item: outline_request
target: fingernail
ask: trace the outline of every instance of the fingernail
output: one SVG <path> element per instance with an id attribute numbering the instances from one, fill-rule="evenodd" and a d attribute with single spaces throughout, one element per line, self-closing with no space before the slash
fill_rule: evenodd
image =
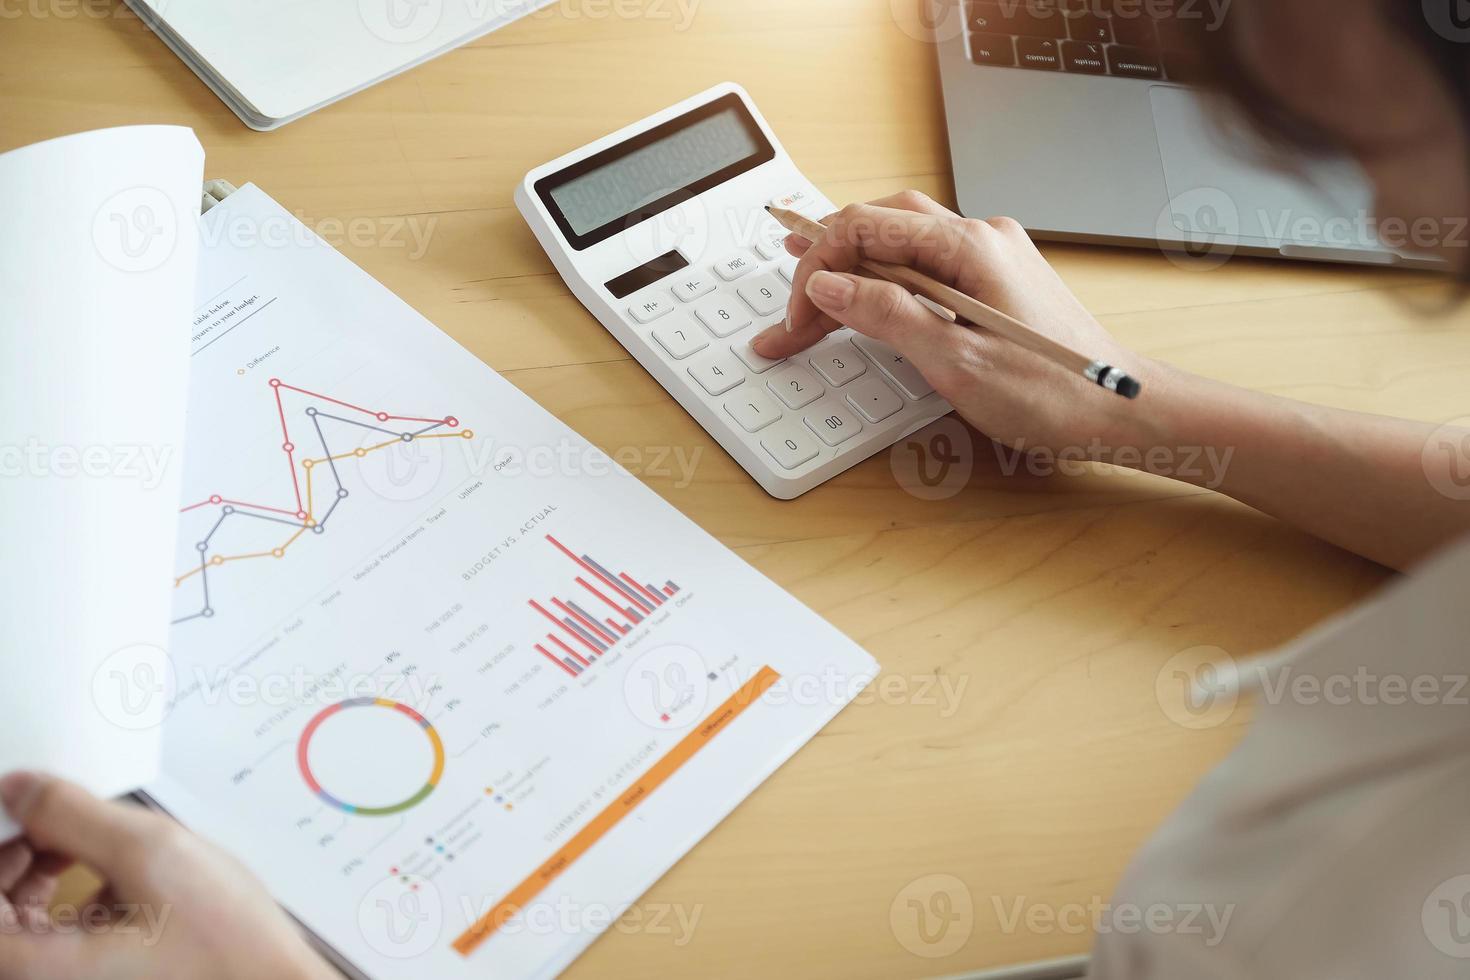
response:
<path id="1" fill-rule="evenodd" d="M 855 284 L 847 278 L 825 271 L 818 271 L 809 278 L 806 291 L 811 299 L 825 310 L 836 312 L 846 311 L 853 298 L 856 290 Z"/>
<path id="2" fill-rule="evenodd" d="M 771 337 L 775 335 L 777 331 L 781 329 L 781 325 L 779 324 L 763 330 L 751 340 L 751 347 L 755 352 L 764 356 L 763 349 Z"/>
<path id="3" fill-rule="evenodd" d="M 19 819 L 27 812 L 42 788 L 42 780 L 36 773 L 20 771 L 8 774 L 0 779 L 0 802 L 11 816 Z"/>

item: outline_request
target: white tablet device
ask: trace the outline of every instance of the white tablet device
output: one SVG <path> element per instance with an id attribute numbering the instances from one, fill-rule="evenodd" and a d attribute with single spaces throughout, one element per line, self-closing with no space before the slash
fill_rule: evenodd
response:
<path id="1" fill-rule="evenodd" d="M 843 328 L 811 349 L 782 362 L 754 354 L 749 341 L 761 330 L 784 319 L 796 262 L 783 248 L 784 230 L 763 210 L 767 204 L 787 207 L 818 219 L 837 209 L 798 170 L 742 87 L 725 83 L 529 172 L 515 194 L 518 207 L 576 297 L 767 492 L 785 500 L 800 495 L 952 410 L 910 363 L 893 349 Z"/>

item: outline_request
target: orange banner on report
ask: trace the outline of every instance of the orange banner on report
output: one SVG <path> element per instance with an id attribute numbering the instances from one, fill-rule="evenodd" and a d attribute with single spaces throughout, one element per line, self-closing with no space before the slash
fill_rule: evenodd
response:
<path id="1" fill-rule="evenodd" d="M 477 922 L 453 942 L 452 947 L 463 956 L 470 954 L 591 847 L 777 681 L 781 675 L 765 665 L 753 677 L 623 792 L 552 856 Z"/>

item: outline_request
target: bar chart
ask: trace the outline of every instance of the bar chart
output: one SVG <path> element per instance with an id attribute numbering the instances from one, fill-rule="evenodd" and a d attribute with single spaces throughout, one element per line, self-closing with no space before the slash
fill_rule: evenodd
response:
<path id="1" fill-rule="evenodd" d="M 622 570 L 614 571 L 588 554 L 578 554 L 548 533 L 545 540 L 575 565 L 574 583 L 580 591 L 572 591 L 563 597 L 552 597 L 544 602 L 533 599 L 528 604 L 555 627 L 535 649 L 569 676 L 579 676 L 610 651 L 642 621 L 679 593 L 680 587 L 670 579 L 660 586 L 648 580 L 635 578 Z M 616 615 L 606 615 L 610 608 Z"/>

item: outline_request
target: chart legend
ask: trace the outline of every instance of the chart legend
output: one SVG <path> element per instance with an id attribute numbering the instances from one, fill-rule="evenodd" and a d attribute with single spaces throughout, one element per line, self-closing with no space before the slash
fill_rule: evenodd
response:
<path id="1" fill-rule="evenodd" d="M 588 554 L 577 554 L 549 534 L 545 539 L 576 566 L 574 583 L 581 591 L 542 602 L 532 599 L 529 605 L 557 628 L 547 634 L 544 643 L 535 644 L 536 650 L 570 676 L 580 676 L 597 659 L 612 651 L 619 641 L 647 617 L 679 593 L 680 587 L 670 579 L 660 586 L 634 578 L 624 571 L 615 572 Z M 605 609 L 611 609 L 616 615 L 605 615 Z"/>

